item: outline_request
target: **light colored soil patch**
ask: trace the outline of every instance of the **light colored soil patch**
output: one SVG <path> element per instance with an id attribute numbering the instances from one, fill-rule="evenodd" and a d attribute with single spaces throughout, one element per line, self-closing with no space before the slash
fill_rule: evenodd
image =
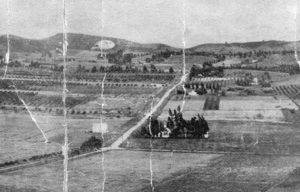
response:
<path id="1" fill-rule="evenodd" d="M 220 106 L 220 110 L 232 110 L 236 111 L 249 110 L 268 110 L 272 109 L 274 110 L 283 108 L 294 109 L 298 109 L 298 107 L 289 99 L 288 98 L 284 99 L 274 99 L 274 97 L 270 97 L 264 96 L 265 97 L 259 96 L 253 96 L 249 97 L 234 97 L 230 98 L 222 97 L 221 99 Z"/>
<path id="2" fill-rule="evenodd" d="M 115 97 L 111 95 L 105 95 L 103 100 L 101 97 L 100 97 L 93 101 L 91 101 L 87 103 L 79 105 L 73 108 L 75 109 L 79 109 L 84 110 L 82 109 L 94 110 L 101 109 L 101 104 L 104 103 L 103 109 L 125 109 L 129 107 L 131 109 L 136 109 L 140 107 L 140 105 L 145 105 L 146 103 L 149 99 L 149 95 L 139 95 L 139 97 L 137 97 L 131 96 L 131 97 L 124 95 L 122 95 Z"/>
<path id="3" fill-rule="evenodd" d="M 201 111 L 203 110 L 204 102 L 205 104 L 205 99 L 201 100 L 200 99 L 198 100 L 185 100 L 183 107 L 183 111 Z M 167 113 L 170 108 L 172 110 L 177 109 L 178 106 L 182 107 L 183 102 L 182 100 L 178 100 L 176 101 L 172 100 L 168 102 L 166 106 L 165 106 L 163 111 Z"/>

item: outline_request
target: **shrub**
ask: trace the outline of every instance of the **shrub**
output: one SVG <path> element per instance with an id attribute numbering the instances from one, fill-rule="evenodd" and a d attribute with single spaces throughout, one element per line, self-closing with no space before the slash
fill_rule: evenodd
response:
<path id="1" fill-rule="evenodd" d="M 224 88 L 221 92 L 221 96 L 226 96 L 226 90 Z"/>
<path id="2" fill-rule="evenodd" d="M 80 150 L 78 149 L 73 149 L 70 154 L 71 156 L 75 156 L 80 155 Z"/>
<path id="3" fill-rule="evenodd" d="M 101 148 L 102 146 L 102 140 L 97 138 L 94 136 L 91 137 L 80 146 L 80 150 L 84 152 L 90 151 L 93 150 L 97 150 Z"/>

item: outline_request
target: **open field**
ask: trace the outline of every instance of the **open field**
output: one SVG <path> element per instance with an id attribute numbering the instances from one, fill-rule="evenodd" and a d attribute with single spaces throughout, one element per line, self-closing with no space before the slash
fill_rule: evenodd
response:
<path id="1" fill-rule="evenodd" d="M 300 145 L 299 141 L 300 135 L 300 130 L 297 124 L 286 123 L 286 124 L 271 123 L 247 121 L 208 121 L 210 129 L 209 135 L 209 139 L 152 139 L 152 147 L 155 149 L 180 150 L 194 151 L 227 152 L 235 152 L 259 154 L 261 155 L 266 154 L 276 154 L 293 155 L 295 154 L 300 155 Z M 123 143 L 122 146 L 128 148 L 141 149 L 139 148 L 147 149 L 151 148 L 149 139 L 132 137 L 128 141 Z"/>
<path id="2" fill-rule="evenodd" d="M 186 118 L 190 118 L 198 114 L 203 114 L 207 120 L 254 120 L 261 121 L 282 122 L 286 120 L 281 110 L 284 109 L 298 109 L 298 106 L 291 101 L 290 99 L 286 98 L 282 98 L 276 99 L 270 96 L 252 96 L 242 97 L 236 96 L 224 97 L 220 97 L 219 110 L 204 110 L 205 101 L 205 97 L 201 96 L 198 96 L 198 99 L 189 99 L 185 100 L 183 111 L 183 116 Z M 161 119 L 166 120 L 168 116 L 168 110 L 177 108 L 178 105 L 182 106 L 182 100 L 171 100 L 165 107 L 162 114 L 158 117 Z"/>
<path id="3" fill-rule="evenodd" d="M 0 113 L 1 140 L 1 163 L 5 161 L 27 158 L 36 155 L 61 151 L 61 145 L 63 142 L 64 132 L 63 125 L 64 121 L 62 116 L 41 115 L 33 112 L 33 119 L 27 114 Z M 91 131 L 93 123 L 100 123 L 100 119 L 96 118 L 92 119 L 88 118 L 72 118 L 68 117 L 67 119 L 69 131 L 69 138 L 71 142 L 71 148 L 77 148 L 92 135 L 94 135 L 88 132 Z M 118 137 L 131 126 L 130 122 L 131 118 L 121 117 L 123 118 L 107 118 L 103 117 L 103 122 L 107 123 L 108 127 L 108 133 L 104 134 L 104 145 L 107 145 Z M 45 144 L 44 139 L 38 127 L 43 130 L 50 143 Z M 35 120 L 36 124 L 32 121 Z"/>
<path id="4" fill-rule="evenodd" d="M 183 172 L 174 174 L 156 185 L 156 191 L 166 192 L 181 191 L 187 191 L 194 192 L 198 191 L 215 192 L 231 192 L 235 191 L 248 192 L 259 192 L 263 191 L 274 192 L 272 187 L 280 183 L 289 176 L 289 174 L 299 166 L 299 159 L 296 157 L 261 156 L 253 155 L 246 155 L 237 154 L 233 155 L 227 155 L 219 157 L 213 162 L 207 166 L 202 168 L 193 168 L 189 173 Z M 293 184 L 295 191 L 299 191 L 299 185 Z M 282 192 L 286 189 L 282 187 L 278 192 Z M 150 190 L 144 189 L 145 192 Z M 283 182 L 282 186 L 284 186 Z"/>
<path id="5" fill-rule="evenodd" d="M 282 85 L 290 85 L 294 84 L 295 85 L 299 85 L 300 83 L 300 74 L 298 74 L 290 76 L 290 78 L 284 81 L 274 82 L 271 84 L 275 86 Z"/>
<path id="6" fill-rule="evenodd" d="M 185 62 L 187 66 L 186 70 L 189 70 L 194 64 L 197 65 L 202 64 L 200 65 L 201 67 L 204 62 L 212 61 L 215 61 L 216 59 L 215 57 L 211 56 L 186 56 L 185 58 Z M 174 69 L 182 69 L 183 65 L 183 57 L 181 56 L 176 55 L 171 57 L 165 61 L 165 63 L 169 63 L 174 65 Z"/>
<path id="7" fill-rule="evenodd" d="M 146 152 L 113 151 L 104 154 L 104 163 L 102 164 L 100 155 L 95 156 L 70 162 L 69 173 L 69 187 L 70 191 L 98 191 L 102 189 L 103 176 L 103 172 L 102 168 L 104 167 L 106 173 L 105 190 L 110 192 L 129 191 L 139 191 L 141 188 L 146 187 L 150 190 L 150 175 L 149 160 L 150 154 Z M 35 189 L 39 191 L 62 191 L 63 170 L 62 161 L 38 167 L 34 167 L 6 174 L 0 175 L 1 181 L 1 185 L 14 186 L 18 189 L 19 188 Z M 194 167 L 205 167 L 211 159 L 218 157 L 220 155 L 208 155 L 190 154 L 154 153 L 152 154 L 153 166 L 153 178 L 154 184 L 171 175 L 177 172 L 187 172 Z M 186 163 L 177 163 L 180 161 L 184 161 Z"/>
<path id="8" fill-rule="evenodd" d="M 300 191 L 300 113 L 299 109 L 300 99 L 300 75 L 291 75 L 300 72 L 294 56 L 294 44 L 290 42 L 257 42 L 229 44 L 206 44 L 182 50 L 162 44 L 142 44 L 114 38 L 110 38 L 116 46 L 111 50 L 105 50 L 106 57 L 97 58 L 100 52 L 90 50 L 102 37 L 67 33 L 68 49 L 66 58 L 56 52 L 57 47 L 67 35 L 62 33 L 44 40 L 29 40 L 7 35 L 0 38 L 1 62 L 0 99 L 0 191 L 28 192 L 43 191 L 63 191 L 63 182 L 68 177 L 68 187 L 70 192 L 100 191 L 117 192 L 197 192 L 201 191 L 214 192 L 290 192 Z M 175 110 L 178 106 L 183 107 L 183 117 L 189 121 L 184 122 L 177 114 L 168 123 L 169 129 L 177 129 L 179 137 L 159 138 L 151 130 L 152 124 L 160 129 L 162 124 L 151 117 L 165 121 L 169 115 L 169 109 Z M 68 173 L 67 177 L 62 159 L 62 146 L 65 140 L 64 124 L 67 123 L 69 146 Z M 101 122 L 107 124 L 108 133 L 92 133 L 92 129 Z M 289 46 L 289 52 L 275 51 L 269 43 Z M 4 41 L 12 53 L 6 64 L 6 47 L 2 46 Z M 203 115 L 209 126 L 208 139 L 206 121 L 202 118 L 189 120 L 198 114 Z M 62 101 L 63 87 L 66 82 L 66 101 Z M 93 136 L 103 139 L 103 143 L 93 137 L 90 143 L 86 141 Z M 185 95 L 182 86 L 187 88 L 190 95 Z M 185 63 L 186 74 L 180 77 Z M 86 149 L 78 149 L 85 142 Z M 169 72 L 170 66 L 174 69 L 173 73 Z M 190 70 L 194 64 L 200 69 L 194 68 Z M 147 131 L 147 122 L 151 123 Z M 151 134 L 142 134 L 142 130 Z M 164 130 L 167 137 L 169 130 Z M 220 67 L 215 69 L 209 65 Z"/>
<path id="9" fill-rule="evenodd" d="M 104 163 L 101 162 L 101 155 L 85 158 L 69 162 L 69 190 L 74 192 L 79 191 L 101 191 L 104 183 L 105 191 L 112 192 L 124 191 L 129 192 L 152 191 L 151 187 L 150 156 L 151 154 L 154 192 L 172 192 L 187 191 L 194 192 L 198 191 L 217 192 L 230 192 L 234 191 L 253 192 L 266 191 L 277 184 L 279 184 L 293 172 L 300 164 L 299 157 L 288 156 L 284 157 L 278 156 L 265 156 L 233 154 L 222 155 L 199 153 L 144 152 L 140 151 L 113 151 L 104 153 Z M 1 182 L 0 189 L 8 189 L 16 192 L 27 191 L 62 191 L 63 171 L 62 161 L 41 166 L 28 168 L 0 175 Z M 106 175 L 105 182 L 103 175 L 103 167 Z"/>

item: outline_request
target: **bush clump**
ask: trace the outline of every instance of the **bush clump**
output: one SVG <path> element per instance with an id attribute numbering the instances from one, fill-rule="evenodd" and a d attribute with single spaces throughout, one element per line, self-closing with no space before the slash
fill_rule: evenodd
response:
<path id="1" fill-rule="evenodd" d="M 91 137 L 80 146 L 80 151 L 86 152 L 88 151 L 97 150 L 101 149 L 102 145 L 102 140 L 97 138 L 94 136 Z"/>

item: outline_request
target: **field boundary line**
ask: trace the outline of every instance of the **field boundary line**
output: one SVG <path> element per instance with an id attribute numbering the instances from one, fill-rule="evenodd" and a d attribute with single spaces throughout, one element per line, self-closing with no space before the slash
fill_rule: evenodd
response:
<path id="1" fill-rule="evenodd" d="M 299 156 L 300 158 L 300 154 L 287 154 L 263 153 L 248 152 L 244 152 L 224 151 L 210 151 L 192 150 L 180 150 L 162 149 L 152 149 L 153 153 L 154 152 L 162 152 L 179 153 L 191 153 L 208 154 L 225 154 L 223 155 L 230 154 L 242 154 L 251 155 L 268 156 L 288 156 L 286 157 L 293 156 Z M 149 152 L 151 149 L 149 148 L 150 149 L 126 148 L 119 148 L 118 150 L 138 151 L 142 151 Z"/>
<path id="2" fill-rule="evenodd" d="M 31 162 L 24 164 L 13 166 L 2 168 L 0 168 L 0 174 L 4 173 L 9 172 L 15 171 L 19 169 L 26 169 L 26 168 L 38 166 L 46 164 L 50 164 L 56 162 L 62 162 L 63 160 L 63 158 L 54 158 L 50 159 L 42 160 L 39 161 Z M 110 151 L 113 150 L 109 147 L 105 147 L 100 150 L 95 151 L 83 154 L 77 156 L 71 157 L 67 160 L 72 161 L 79 159 L 91 156 L 101 153 Z"/>

